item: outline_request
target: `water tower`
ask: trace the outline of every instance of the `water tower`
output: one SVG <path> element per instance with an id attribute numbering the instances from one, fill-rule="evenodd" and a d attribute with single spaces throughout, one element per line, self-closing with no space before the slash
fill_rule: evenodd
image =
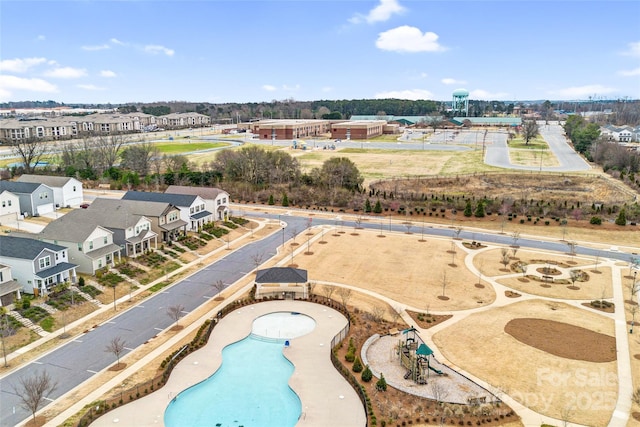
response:
<path id="1" fill-rule="evenodd" d="M 469 92 L 465 89 L 457 89 L 453 91 L 452 110 L 455 116 L 468 116 L 468 102 Z"/>

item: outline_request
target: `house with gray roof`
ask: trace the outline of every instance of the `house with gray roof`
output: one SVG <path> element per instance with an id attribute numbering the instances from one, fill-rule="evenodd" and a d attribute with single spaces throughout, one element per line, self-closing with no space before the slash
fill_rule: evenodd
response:
<path id="1" fill-rule="evenodd" d="M 121 204 L 114 209 L 104 210 L 93 209 L 91 210 L 76 210 L 66 215 L 73 214 L 75 221 L 85 222 L 89 222 L 107 229 L 113 233 L 113 243 L 121 248 L 121 253 L 126 256 L 134 258 L 145 253 L 157 248 L 158 235 L 151 228 L 151 221 L 143 215 L 130 212 L 125 205 Z"/>
<path id="2" fill-rule="evenodd" d="M 200 187 L 190 186 L 170 185 L 165 191 L 165 193 L 174 194 L 180 194 L 195 195 L 201 197 L 205 202 L 205 207 L 207 211 L 214 213 L 214 220 L 226 220 L 230 214 L 229 206 L 230 200 L 229 193 L 221 189 L 212 187 Z"/>
<path id="3" fill-rule="evenodd" d="M 50 223 L 37 235 L 37 239 L 66 247 L 69 253 L 69 257 L 72 262 L 78 265 L 78 272 L 94 275 L 97 270 L 110 266 L 114 266 L 116 259 L 120 261 L 120 247 L 113 243 L 113 232 L 102 226 L 96 225 L 94 221 L 86 220 L 89 216 L 85 210 L 73 210 Z"/>
<path id="4" fill-rule="evenodd" d="M 135 191 L 128 191 L 122 198 L 122 200 L 130 200 L 148 202 L 156 202 L 169 203 L 179 208 L 180 212 L 180 218 L 187 223 L 187 231 L 194 231 L 198 230 L 206 223 L 212 222 L 214 219 L 212 213 L 206 209 L 205 201 L 199 195 L 185 194 L 179 194 Z"/>
<path id="5" fill-rule="evenodd" d="M 0 191 L 8 191 L 18 196 L 20 205 L 20 212 L 26 216 L 39 216 L 48 213 L 54 212 L 54 194 L 53 189 L 44 184 L 0 180 Z"/>
<path id="6" fill-rule="evenodd" d="M 76 282 L 76 264 L 69 262 L 68 249 L 63 246 L 31 238 L 0 235 L 0 264 L 10 266 L 13 277 L 20 285 L 23 292 L 36 295 L 46 294 L 56 285 Z"/>
<path id="7" fill-rule="evenodd" d="M 13 279 L 10 266 L 0 264 L 0 307 L 4 307 L 14 303 L 14 301 L 21 299 L 21 295 L 22 287 L 19 282 Z"/>
<path id="8" fill-rule="evenodd" d="M 141 201 L 104 198 L 96 198 L 86 210 L 90 212 L 113 212 L 121 211 L 144 216 L 151 222 L 151 230 L 159 236 L 163 242 L 168 243 L 175 241 L 181 236 L 186 234 L 187 223 L 180 218 L 180 209 L 170 203 Z"/>
<path id="9" fill-rule="evenodd" d="M 72 177 L 41 175 L 22 174 L 17 180 L 17 182 L 37 183 L 44 184 L 53 189 L 54 197 L 54 201 L 56 208 L 65 207 L 76 207 L 81 205 L 84 199 L 82 182 Z"/>
<path id="10" fill-rule="evenodd" d="M 256 289 L 256 298 L 274 297 L 281 298 L 306 298 L 308 295 L 308 279 L 307 270 L 289 267 L 274 267 L 266 269 L 257 270 L 255 281 Z"/>

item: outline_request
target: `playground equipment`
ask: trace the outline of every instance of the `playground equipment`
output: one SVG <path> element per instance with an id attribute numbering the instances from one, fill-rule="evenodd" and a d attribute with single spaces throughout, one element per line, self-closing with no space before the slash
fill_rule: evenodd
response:
<path id="1" fill-rule="evenodd" d="M 295 149 L 307 150 L 307 146 L 305 141 L 301 141 L 293 140 L 292 144 L 292 148 Z"/>
<path id="2" fill-rule="evenodd" d="M 431 366 L 430 360 L 433 355 L 433 351 L 426 344 L 422 343 L 418 344 L 419 337 L 417 336 L 416 329 L 412 327 L 401 332 L 405 336 L 404 341 L 399 339 L 397 352 L 399 356 L 402 366 L 408 370 L 404 377 L 406 379 L 411 379 L 418 384 L 427 384 L 431 371 L 438 375 L 444 375 L 443 372 Z"/>

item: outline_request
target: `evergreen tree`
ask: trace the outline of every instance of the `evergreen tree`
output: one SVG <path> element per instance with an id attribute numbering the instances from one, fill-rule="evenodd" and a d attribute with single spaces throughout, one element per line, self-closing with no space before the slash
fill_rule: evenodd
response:
<path id="1" fill-rule="evenodd" d="M 474 215 L 476 217 L 481 218 L 485 216 L 484 202 L 483 201 L 479 201 L 476 207 L 476 209 Z"/>
<path id="2" fill-rule="evenodd" d="M 471 217 L 473 213 L 472 212 L 472 208 L 470 199 L 469 201 L 468 199 L 463 213 L 465 217 Z"/>
<path id="3" fill-rule="evenodd" d="M 371 204 L 369 199 L 367 197 L 365 204 L 365 209 L 364 209 L 366 213 L 370 213 L 372 210 Z"/>
<path id="4" fill-rule="evenodd" d="M 379 391 L 386 391 L 387 389 L 387 384 L 383 374 L 381 372 L 381 376 L 380 378 L 377 382 L 376 385 L 376 389 Z"/>
<path id="5" fill-rule="evenodd" d="M 283 196 L 282 201 L 282 206 L 284 207 L 288 207 L 289 205 L 288 196 L 287 198 L 286 192 Z"/>
<path id="6" fill-rule="evenodd" d="M 366 382 L 370 382 L 373 376 L 368 364 L 365 368 L 361 375 L 361 377 L 362 381 Z"/>
<path id="7" fill-rule="evenodd" d="M 625 226 L 627 221 L 626 218 L 626 214 L 625 209 L 622 209 L 617 217 L 615 221 L 615 224 L 621 226 Z"/>
<path id="8" fill-rule="evenodd" d="M 362 372 L 363 368 L 363 366 L 359 358 L 360 357 L 356 357 L 352 367 L 353 372 L 357 373 Z"/>
<path id="9" fill-rule="evenodd" d="M 380 201 L 381 200 L 377 200 L 375 205 L 373 209 L 373 212 L 377 214 L 378 214 L 382 213 L 382 209 Z"/>
<path id="10" fill-rule="evenodd" d="M 273 205 L 275 204 L 273 195 L 270 195 L 268 201 L 268 205 Z"/>

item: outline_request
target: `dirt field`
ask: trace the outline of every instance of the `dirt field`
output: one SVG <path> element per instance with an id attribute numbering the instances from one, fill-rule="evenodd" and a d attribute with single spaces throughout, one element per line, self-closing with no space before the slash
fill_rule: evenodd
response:
<path id="1" fill-rule="evenodd" d="M 312 256 L 297 255 L 294 262 L 301 268 L 307 269 L 310 280 L 333 282 L 370 290 L 421 310 L 428 308 L 436 311 L 474 308 L 489 304 L 494 301 L 495 295 L 491 287 L 487 286 L 483 289 L 475 287 L 478 279 L 465 268 L 463 259 L 466 250 L 456 245 L 455 267 L 451 267 L 453 254 L 449 252 L 452 241 L 428 237 L 425 242 L 420 242 L 421 234 L 387 234 L 379 238 L 379 232 L 362 230 L 345 230 L 344 234 L 326 233 L 324 237 L 327 243 L 314 245 Z M 446 284 L 444 291 L 446 300 L 439 299 L 443 294 L 443 280 L 446 274 Z"/>
<path id="2" fill-rule="evenodd" d="M 538 412 L 560 419 L 567 418 L 574 422 L 592 426 L 607 426 L 617 398 L 617 374 L 615 362 L 598 363 L 568 359 L 550 354 L 531 345 L 524 344 L 505 332 L 505 327 L 510 320 L 521 317 L 526 313 L 527 318 L 545 319 L 577 326 L 609 336 L 614 336 L 614 323 L 602 316 L 577 309 L 565 304 L 535 300 L 519 302 L 505 307 L 474 314 L 435 334 L 433 340 L 452 363 L 499 388 L 520 402 Z M 542 337 L 550 344 L 559 349 L 566 345 L 566 338 L 561 332 Z M 585 342 L 591 333 L 573 337 L 587 349 L 601 344 L 593 341 Z"/>

